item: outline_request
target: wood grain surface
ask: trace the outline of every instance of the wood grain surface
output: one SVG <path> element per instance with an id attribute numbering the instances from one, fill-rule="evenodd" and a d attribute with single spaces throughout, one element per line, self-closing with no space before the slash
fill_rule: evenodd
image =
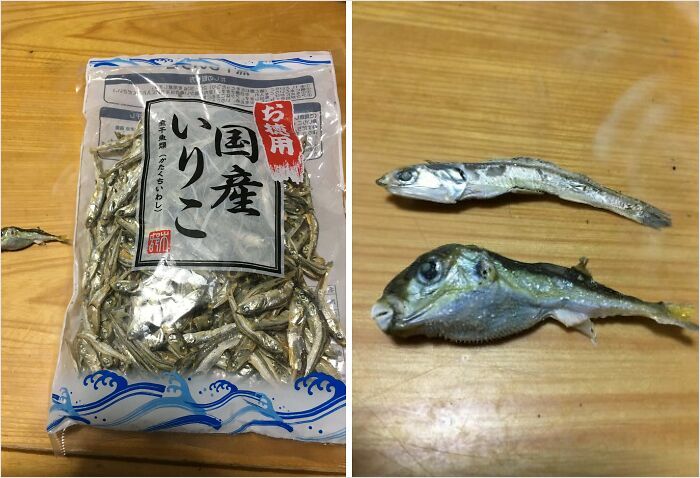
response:
<path id="1" fill-rule="evenodd" d="M 334 58 L 342 109 L 345 95 L 345 6 L 340 3 L 165 3 L 110 2 L 106 3 L 20 3 L 2 2 L 2 225 L 39 226 L 55 234 L 73 235 L 79 154 L 83 131 L 82 104 L 84 89 L 84 66 L 89 58 L 154 53 L 240 53 L 330 50 Z M 19 252 L 2 254 L 2 437 L 3 475 L 60 474 L 88 475 L 105 473 L 106 462 L 96 459 L 57 459 L 44 455 L 19 455 L 17 450 L 47 454 L 52 449 L 45 430 L 51 385 L 64 315 L 72 290 L 72 248 L 56 243 Z M 196 446 L 202 441 L 194 435 L 156 435 L 148 439 L 115 440 L 107 447 L 103 437 L 91 437 L 103 456 L 127 456 L 141 461 L 112 468 L 116 474 L 179 474 L 175 465 L 155 465 L 143 460 L 155 451 L 160 462 L 216 463 L 218 467 L 199 473 L 190 466 L 181 469 L 180 474 L 243 474 L 247 472 L 224 467 L 237 465 L 270 473 L 289 474 L 295 471 L 344 473 L 345 448 L 275 440 L 248 434 L 208 443 L 208 449 Z M 90 454 L 89 441 L 75 442 L 81 453 Z"/>
<path id="2" fill-rule="evenodd" d="M 246 468 L 237 466 L 193 465 L 182 463 L 176 463 L 145 461 L 138 461 L 131 458 L 96 458 L 76 456 L 64 457 L 42 453 L 2 450 L 2 472 L 4 476 L 143 476 L 151 477 L 156 476 L 268 476 L 272 475 L 287 476 L 309 476 L 309 470 L 268 470 L 255 467 Z M 322 476 L 326 474 L 319 472 L 315 473 Z"/>
<path id="3" fill-rule="evenodd" d="M 581 255 L 590 258 L 589 267 L 597 281 L 644 299 L 697 304 L 698 292 L 698 26 L 697 3 L 470 3 L 354 3 L 353 16 L 353 473 L 359 475 L 697 475 L 698 471 L 698 335 L 639 318 L 598 321 L 598 344 L 549 320 L 528 333 L 488 346 L 463 346 L 431 340 L 395 340 L 383 334 L 368 314 L 387 282 L 422 253 L 445 243 L 473 243 L 516 259 L 574 265 Z M 651 203 L 673 214 L 673 228 L 656 231 L 607 212 L 544 197 L 512 197 L 447 206 L 391 198 L 373 180 L 390 169 L 427 160 L 474 161 L 521 155 L 541 157 Z"/>

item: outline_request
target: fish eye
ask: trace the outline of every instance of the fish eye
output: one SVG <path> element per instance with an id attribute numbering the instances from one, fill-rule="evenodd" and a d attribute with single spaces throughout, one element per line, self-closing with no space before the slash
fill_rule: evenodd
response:
<path id="1" fill-rule="evenodd" d="M 442 271 L 442 267 L 440 263 L 434 259 L 430 259 L 420 264 L 417 275 L 418 280 L 425 285 L 431 284 L 435 282 L 440 278 Z"/>
<path id="2" fill-rule="evenodd" d="M 395 175 L 396 179 L 402 182 L 408 182 L 414 180 L 417 176 L 417 174 L 415 170 L 409 169 L 403 169 L 398 171 Z"/>

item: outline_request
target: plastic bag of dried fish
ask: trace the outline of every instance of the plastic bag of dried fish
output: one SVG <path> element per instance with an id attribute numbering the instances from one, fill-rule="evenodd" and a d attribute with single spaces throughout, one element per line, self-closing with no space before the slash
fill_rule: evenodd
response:
<path id="1" fill-rule="evenodd" d="M 74 294 L 67 310 L 50 405 L 48 430 L 66 451 L 66 429 L 77 424 L 110 429 L 237 434 L 248 431 L 278 437 L 321 442 L 345 442 L 344 334 L 345 246 L 340 112 L 331 54 L 323 52 L 264 55 L 151 56 L 91 60 L 87 66 L 84 111 L 86 126 L 82 150 L 75 236 Z"/>

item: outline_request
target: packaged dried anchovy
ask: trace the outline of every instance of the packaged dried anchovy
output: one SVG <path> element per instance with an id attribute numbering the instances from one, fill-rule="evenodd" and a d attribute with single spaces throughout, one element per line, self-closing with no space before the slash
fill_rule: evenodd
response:
<path id="1" fill-rule="evenodd" d="M 76 424 L 108 429 L 236 434 L 246 432 L 316 442 L 345 442 L 344 328 L 345 293 L 345 224 L 341 146 L 341 120 L 332 57 L 326 52 L 265 55 L 149 56 L 90 60 L 87 67 L 84 111 L 86 126 L 82 148 L 75 235 L 74 293 L 67 311 L 49 411 L 48 431 L 55 435 Z"/>

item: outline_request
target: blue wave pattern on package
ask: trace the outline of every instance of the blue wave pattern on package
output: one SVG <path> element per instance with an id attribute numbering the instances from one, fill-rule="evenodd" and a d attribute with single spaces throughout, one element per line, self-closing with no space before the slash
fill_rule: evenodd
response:
<path id="1" fill-rule="evenodd" d="M 251 62 L 248 64 L 234 61 L 226 58 L 206 57 L 192 56 L 194 57 L 174 58 L 166 57 L 148 58 L 130 57 L 122 58 L 118 57 L 109 59 L 90 60 L 89 65 L 92 68 L 105 67 L 117 67 L 127 65 L 131 65 L 146 64 L 150 66 L 171 66 L 214 65 L 232 67 L 252 71 L 259 71 L 267 69 L 288 70 L 290 64 L 311 65 L 325 65 L 333 63 L 329 60 L 314 60 L 307 58 L 298 58 L 300 57 L 274 59 L 269 61 L 260 60 Z"/>
<path id="2" fill-rule="evenodd" d="M 58 393 L 53 393 L 48 431 L 73 423 L 105 428 L 139 431 L 160 431 L 170 429 L 192 432 L 216 431 L 220 433 L 235 434 L 260 428 L 275 429 L 270 435 L 282 437 L 294 434 L 297 439 L 306 441 L 343 442 L 345 437 L 345 426 L 335 427 L 333 414 L 343 413 L 346 397 L 346 388 L 343 382 L 325 374 L 316 372 L 296 380 L 292 389 L 303 397 L 304 408 L 294 410 L 286 403 L 284 395 L 278 397 L 257 391 L 243 389 L 226 380 L 218 380 L 208 383 L 200 377 L 186 377 L 174 372 L 162 374 L 161 381 L 132 381 L 114 371 L 102 370 L 83 377 L 79 395 L 83 400 L 72 401 L 73 390 L 68 387 L 61 387 Z"/>

